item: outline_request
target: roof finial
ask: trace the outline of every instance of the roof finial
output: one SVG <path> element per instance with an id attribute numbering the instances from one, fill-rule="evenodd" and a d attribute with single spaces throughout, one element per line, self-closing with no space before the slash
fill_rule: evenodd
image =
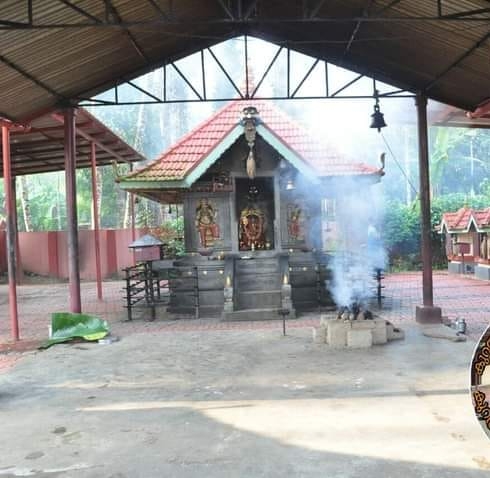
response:
<path id="1" fill-rule="evenodd" d="M 255 72 L 251 62 L 252 61 L 248 53 L 245 58 L 246 63 L 245 66 L 245 76 L 240 89 L 244 98 L 248 99 L 252 98 L 255 91 L 256 86 L 255 81 Z"/>

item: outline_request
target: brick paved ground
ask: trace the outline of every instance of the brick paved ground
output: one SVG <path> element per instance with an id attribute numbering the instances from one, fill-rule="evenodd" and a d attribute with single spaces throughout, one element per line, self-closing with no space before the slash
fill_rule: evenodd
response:
<path id="1" fill-rule="evenodd" d="M 8 314 L 8 289 L 6 284 L 0 285 L 0 353 L 0 371 L 14 364 L 19 356 L 18 352 L 34 348 L 39 342 L 47 337 L 51 312 L 68 310 L 67 283 L 37 283 L 18 286 L 19 317 L 22 342 L 14 346 L 11 344 Z M 137 318 L 130 322 L 126 322 L 126 311 L 123 307 L 122 291 L 123 281 L 104 282 L 104 301 L 97 301 L 95 283 L 83 283 L 81 287 L 83 312 L 94 314 L 109 321 L 112 333 L 117 336 L 126 336 L 130 334 L 143 332 L 156 333 L 179 330 L 220 330 L 281 328 L 281 321 L 232 322 L 222 322 L 212 319 L 188 319 L 172 320 L 161 314 L 154 323 L 144 319 L 145 311 L 135 314 Z M 459 317 L 466 319 L 469 337 L 476 340 L 490 323 L 490 283 L 467 277 L 460 277 L 437 271 L 434 275 L 434 303 L 443 308 L 443 314 L 452 319 Z M 414 320 L 414 307 L 422 302 L 422 279 L 420 273 L 402 273 L 387 275 L 385 280 L 383 316 L 402 327 L 405 320 Z M 318 313 L 309 313 L 296 320 L 288 322 L 288 327 L 304 327 L 316 324 L 318 320 Z"/>

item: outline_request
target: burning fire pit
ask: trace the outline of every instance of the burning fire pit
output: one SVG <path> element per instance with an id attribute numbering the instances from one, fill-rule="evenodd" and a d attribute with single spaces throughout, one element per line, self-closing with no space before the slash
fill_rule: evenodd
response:
<path id="1" fill-rule="evenodd" d="M 337 320 L 373 320 L 374 316 L 372 312 L 367 309 L 363 308 L 358 302 L 354 302 L 349 306 L 343 306 L 339 307 L 337 315 Z"/>
<path id="2" fill-rule="evenodd" d="M 369 310 L 365 309 L 358 303 L 353 303 L 350 307 L 344 306 L 340 307 L 337 313 L 329 314 L 322 314 L 320 321 L 320 327 L 313 327 L 313 339 L 315 343 L 327 344 L 332 347 L 337 348 L 367 348 L 373 345 L 379 345 L 387 343 L 389 341 L 404 338 L 404 333 L 388 321 L 382 318 L 373 315 Z"/>

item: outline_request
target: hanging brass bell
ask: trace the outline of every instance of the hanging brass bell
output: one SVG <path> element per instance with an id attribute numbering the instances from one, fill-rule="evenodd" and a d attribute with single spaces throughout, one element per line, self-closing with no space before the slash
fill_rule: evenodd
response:
<path id="1" fill-rule="evenodd" d="M 385 122 L 383 113 L 380 112 L 379 105 L 375 103 L 374 108 L 374 112 L 371 116 L 371 123 L 370 128 L 376 128 L 380 133 L 381 128 L 383 128 L 387 126 Z"/>

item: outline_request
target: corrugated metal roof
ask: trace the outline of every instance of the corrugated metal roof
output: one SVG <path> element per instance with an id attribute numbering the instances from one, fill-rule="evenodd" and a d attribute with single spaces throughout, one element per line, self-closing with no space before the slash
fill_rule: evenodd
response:
<path id="1" fill-rule="evenodd" d="M 408 89 L 425 91 L 430 97 L 463 109 L 472 109 L 490 95 L 488 80 L 490 76 L 489 13 L 461 16 L 461 12 L 488 8 L 488 2 L 481 0 L 446 0 L 441 3 L 443 15 L 460 14 L 456 19 L 438 19 L 437 2 L 424 0 L 399 1 L 381 0 L 372 3 L 366 12 L 366 0 L 332 0 L 315 4 L 298 0 L 288 2 L 259 0 L 246 19 L 239 14 L 233 1 L 228 12 L 215 0 L 182 0 L 178 2 L 156 1 L 110 0 L 115 12 L 105 12 L 105 3 L 98 0 L 81 0 L 70 4 L 54 0 L 33 1 L 33 28 L 28 23 L 27 1 L 3 0 L 0 15 L 0 114 L 17 120 L 26 119 L 65 100 L 81 95 L 87 96 L 102 91 L 117 79 L 132 78 L 161 64 L 178 59 L 211 44 L 245 33 L 278 42 L 287 42 L 294 49 Z M 23 22 L 15 30 L 8 22 Z M 112 23 L 122 21 L 119 26 Z"/>
<path id="2" fill-rule="evenodd" d="M 33 120 L 25 130 L 13 128 L 10 133 L 11 139 L 11 155 L 12 171 L 15 175 L 64 170 L 64 126 L 61 114 L 54 113 L 44 115 Z M 77 135 L 76 152 L 77 168 L 91 167 L 91 141 L 95 142 L 97 166 L 107 165 L 114 161 L 132 163 L 146 160 L 145 158 L 126 143 L 107 127 L 84 109 L 78 109 L 76 115 L 76 127 Z M 0 172 L 3 177 L 3 166 L 0 164 Z M 0 143 L 0 155 L 2 149 Z"/>
<path id="3" fill-rule="evenodd" d="M 380 170 L 371 166 L 353 161 L 340 155 L 333 147 L 323 144 L 311 135 L 299 124 L 287 116 L 284 112 L 269 101 L 254 100 L 246 103 L 236 100 L 225 105 L 208 119 L 185 136 L 151 163 L 121 179 L 123 189 L 125 184 L 134 181 L 143 182 L 162 181 L 179 181 L 185 179 L 196 167 L 202 163 L 239 123 L 244 107 L 253 106 L 257 108 L 260 120 L 260 124 L 267 128 L 276 138 L 280 142 L 316 171 L 319 176 L 364 175 L 380 174 Z"/>

